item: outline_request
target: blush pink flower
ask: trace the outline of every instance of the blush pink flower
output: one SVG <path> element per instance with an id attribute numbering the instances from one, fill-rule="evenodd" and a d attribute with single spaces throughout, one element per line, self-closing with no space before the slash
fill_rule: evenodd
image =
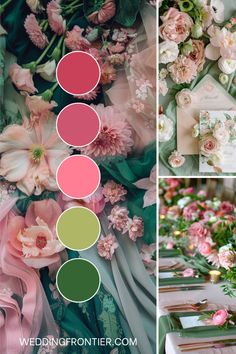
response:
<path id="1" fill-rule="evenodd" d="M 207 233 L 208 232 L 206 228 L 204 228 L 202 224 L 198 222 L 193 223 L 191 226 L 190 226 L 188 230 L 189 234 L 193 237 L 197 237 L 201 239 L 204 239 L 206 237 Z"/>
<path id="2" fill-rule="evenodd" d="M 189 36 L 193 22 L 190 16 L 186 13 L 181 12 L 176 9 L 172 7 L 166 12 L 165 16 L 160 17 L 163 23 L 160 28 L 160 35 L 162 39 L 176 42 L 178 44 L 184 41 Z"/>
<path id="3" fill-rule="evenodd" d="M 13 63 L 9 69 L 9 75 L 13 83 L 19 90 L 27 92 L 31 94 L 32 94 L 38 91 L 37 90 L 34 85 L 32 77 L 32 75 L 29 69 L 25 69 L 18 65 L 19 64 Z"/>
<path id="4" fill-rule="evenodd" d="M 154 259 L 156 250 L 156 243 L 153 243 L 149 245 L 144 244 L 141 249 L 141 256 L 143 263 L 145 266 L 150 276 L 151 274 L 156 275 L 156 260 Z"/>
<path id="5" fill-rule="evenodd" d="M 112 18 L 113 17 L 114 17 L 116 11 L 116 7 L 115 0 L 105 0 L 101 8 L 96 11 L 92 13 L 88 16 L 88 19 L 95 24 L 102 24 L 106 22 Z"/>
<path id="6" fill-rule="evenodd" d="M 129 230 L 128 231 L 129 237 L 132 241 L 136 241 L 138 237 L 139 238 L 142 237 L 144 233 L 144 223 L 142 218 L 140 217 L 134 216 L 132 220 L 132 222 L 130 222 Z"/>
<path id="7" fill-rule="evenodd" d="M 75 25 L 71 31 L 67 31 L 66 33 L 65 44 L 67 47 L 68 48 L 73 51 L 79 50 L 84 51 L 88 49 L 91 45 L 89 41 L 84 37 L 83 38 L 82 34 L 84 31 L 84 29 L 79 27 L 80 26 Z"/>
<path id="8" fill-rule="evenodd" d="M 185 269 L 182 273 L 183 277 L 194 277 L 195 273 L 193 269 L 192 268 L 189 268 Z"/>
<path id="9" fill-rule="evenodd" d="M 236 258 L 236 254 L 233 250 L 229 249 L 224 249 L 220 250 L 218 254 L 220 266 L 228 270 L 234 266 L 235 264 Z"/>
<path id="10" fill-rule="evenodd" d="M 209 157 L 213 155 L 218 153 L 221 147 L 221 146 L 218 140 L 210 134 L 204 134 L 200 139 L 200 150 L 201 154 L 207 157 Z"/>
<path id="11" fill-rule="evenodd" d="M 61 5 L 60 7 L 61 0 L 52 0 L 48 3 L 47 8 L 48 21 L 50 26 L 53 32 L 54 32 L 59 35 L 61 35 L 65 32 L 66 28 L 66 22 L 63 18 L 61 14 Z"/>
<path id="12" fill-rule="evenodd" d="M 31 127 L 26 119 L 23 126 L 17 125 L 9 125 L 0 136 L 0 151 L 1 155 L 0 166 L 0 173 L 7 180 L 11 182 L 17 182 L 17 187 L 23 192 L 28 195 L 34 194 L 39 195 L 45 189 L 57 192 L 58 188 L 56 181 L 56 172 L 57 168 L 64 158 L 68 157 L 70 152 L 68 146 L 62 142 L 56 131 L 56 122 L 55 117 L 51 117 L 40 122 Z"/>
<path id="13" fill-rule="evenodd" d="M 79 95 L 75 96 L 75 98 L 87 101 L 92 101 L 96 99 L 99 92 L 99 87 L 96 87 L 94 90 L 86 94 Z"/>
<path id="14" fill-rule="evenodd" d="M 98 242 L 97 246 L 98 252 L 99 255 L 107 260 L 111 260 L 115 252 L 115 251 L 119 246 L 116 240 L 115 236 L 111 235 L 113 234 L 108 234 L 106 237 L 102 236 Z"/>
<path id="15" fill-rule="evenodd" d="M 101 74 L 100 83 L 103 85 L 111 83 L 116 80 L 116 71 L 114 67 L 108 63 L 105 63 L 101 65 Z"/>
<path id="16" fill-rule="evenodd" d="M 213 325 L 218 326 L 223 326 L 227 320 L 229 316 L 229 312 L 228 314 L 227 310 L 219 310 L 215 312 L 212 317 L 211 321 Z"/>
<path id="17" fill-rule="evenodd" d="M 101 123 L 101 127 L 100 132 L 98 136 L 95 141 L 88 145 L 80 149 L 81 153 L 85 154 L 92 157 L 92 158 L 113 156 L 122 155 L 126 157 L 134 143 L 132 136 L 131 128 L 124 116 L 117 110 L 111 106 L 106 107 L 102 104 L 96 105 L 98 106 L 91 105 L 97 112 L 100 118 Z"/>
<path id="18" fill-rule="evenodd" d="M 202 71 L 205 61 L 205 45 L 203 41 L 194 39 L 193 38 L 192 43 L 193 49 L 188 56 L 196 65 L 197 66 L 197 70 L 198 72 Z"/>
<path id="19" fill-rule="evenodd" d="M 168 242 L 166 245 L 166 249 L 168 249 L 169 250 L 174 248 L 174 243 L 172 242 Z"/>
<path id="20" fill-rule="evenodd" d="M 114 181 L 112 180 L 110 180 L 106 182 L 106 183 L 103 187 L 103 194 L 105 198 L 105 202 L 109 202 L 113 205 L 117 202 L 126 200 L 125 199 L 125 195 L 127 194 L 127 190 L 120 184 L 118 184 Z"/>
<path id="21" fill-rule="evenodd" d="M 32 123 L 38 122 L 40 120 L 46 119 L 53 116 L 53 114 L 51 111 L 53 108 L 57 106 L 57 103 L 54 101 L 49 102 L 44 100 L 41 96 L 33 95 L 29 96 L 31 95 L 26 94 L 26 96 L 25 103 L 30 113 L 30 119 Z"/>
<path id="22" fill-rule="evenodd" d="M 143 206 L 144 208 L 152 205 L 156 203 L 156 164 L 152 169 L 149 178 L 145 178 L 137 181 L 137 182 L 134 183 L 136 187 L 142 189 L 146 190 L 145 194 L 144 195 L 144 201 Z"/>
<path id="23" fill-rule="evenodd" d="M 113 228 L 119 230 L 117 231 L 122 231 L 122 233 L 124 233 L 128 231 L 129 227 L 129 222 L 130 220 L 128 216 L 129 213 L 126 207 L 121 207 L 117 205 L 112 208 L 111 213 L 108 217 L 108 219 L 110 222 L 110 227 L 112 226 Z"/>
<path id="24" fill-rule="evenodd" d="M 37 47 L 41 49 L 45 48 L 48 43 L 48 40 L 46 36 L 42 31 L 36 18 L 34 14 L 31 14 L 27 16 L 24 23 L 24 26 L 29 37 L 33 44 Z"/>
<path id="25" fill-rule="evenodd" d="M 174 82 L 178 84 L 189 83 L 197 76 L 198 68 L 198 67 L 194 61 L 189 58 L 186 57 L 181 55 L 177 58 L 175 62 L 171 63 L 168 67 L 169 72 L 171 77 Z"/>
<path id="26" fill-rule="evenodd" d="M 229 202 L 227 201 L 225 201 L 221 203 L 220 208 L 220 212 L 223 212 L 221 213 L 228 215 L 226 214 L 231 214 L 234 210 L 234 205 L 233 205 Z"/>
<path id="27" fill-rule="evenodd" d="M 210 255 L 212 251 L 212 248 L 210 243 L 208 242 L 201 242 L 198 247 L 198 250 L 200 254 L 206 257 Z"/>
<path id="28" fill-rule="evenodd" d="M 58 253 L 62 251 L 64 247 L 57 238 L 56 233 L 56 222 L 62 211 L 57 202 L 52 199 L 45 200 L 32 202 L 27 210 L 25 218 L 21 216 L 16 216 L 10 219 L 8 227 L 9 233 L 8 251 L 16 257 L 21 258 L 24 263 L 30 267 L 37 268 L 41 268 L 52 264 L 58 262 L 60 258 Z"/>

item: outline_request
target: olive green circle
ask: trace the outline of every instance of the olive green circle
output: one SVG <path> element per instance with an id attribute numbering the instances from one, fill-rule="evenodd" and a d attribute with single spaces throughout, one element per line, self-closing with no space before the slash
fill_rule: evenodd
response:
<path id="1" fill-rule="evenodd" d="M 73 259 L 64 263 L 59 269 L 57 273 L 56 283 L 58 290 L 63 297 L 68 300 L 72 302 L 83 302 L 87 301 L 96 295 L 99 289 L 100 285 L 100 275 L 95 265 L 91 262 L 87 260 L 83 259 Z"/>
<path id="2" fill-rule="evenodd" d="M 56 231 L 57 229 L 57 235 L 62 244 L 66 247 L 70 249 L 80 251 L 85 250 L 91 247 L 95 244 L 99 237 L 101 228 L 99 220 L 94 212 L 87 208 L 83 207 L 72 207 L 72 208 L 65 210 L 60 216 L 57 222 Z"/>

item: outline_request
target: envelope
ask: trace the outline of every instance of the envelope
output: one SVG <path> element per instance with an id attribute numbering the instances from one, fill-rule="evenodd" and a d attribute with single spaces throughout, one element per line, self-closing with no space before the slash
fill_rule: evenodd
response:
<path id="1" fill-rule="evenodd" d="M 185 108 L 181 108 L 177 107 L 177 148 L 180 153 L 184 155 L 194 155 L 199 154 L 199 143 L 198 139 L 192 137 L 193 126 L 199 122 L 199 116 L 201 110 L 223 111 L 227 111 L 236 110 L 236 100 L 223 88 L 221 84 L 214 79 L 211 75 L 207 74 L 194 88 L 192 91 L 193 93 L 193 101 L 189 107 Z"/>

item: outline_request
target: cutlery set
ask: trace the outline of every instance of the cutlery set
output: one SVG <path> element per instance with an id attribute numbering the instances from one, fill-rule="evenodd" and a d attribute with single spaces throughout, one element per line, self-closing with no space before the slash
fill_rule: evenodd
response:
<path id="1" fill-rule="evenodd" d="M 177 286 L 179 287 L 175 286 L 177 287 L 163 287 L 159 288 L 159 293 L 161 293 L 176 292 L 181 291 L 190 291 L 203 290 L 206 288 L 203 286 Z"/>
<path id="2" fill-rule="evenodd" d="M 165 310 L 166 308 L 169 312 L 188 311 L 198 312 L 200 311 L 207 306 L 207 299 L 204 299 L 196 303 L 192 304 L 185 303 L 183 304 L 169 305 L 165 306 Z"/>
<path id="3" fill-rule="evenodd" d="M 188 352 L 200 350 L 209 349 L 219 349 L 229 347 L 236 347 L 236 338 L 232 339 L 218 340 L 207 342 L 197 342 L 191 343 L 179 344 L 178 346 L 181 352 Z"/>

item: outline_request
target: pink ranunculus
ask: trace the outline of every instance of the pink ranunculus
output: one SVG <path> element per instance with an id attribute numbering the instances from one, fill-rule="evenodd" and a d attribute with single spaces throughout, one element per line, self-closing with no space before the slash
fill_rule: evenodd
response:
<path id="1" fill-rule="evenodd" d="M 186 268 L 182 273 L 183 277 L 194 277 L 195 272 L 194 271 L 192 268 Z"/>
<path id="2" fill-rule="evenodd" d="M 204 239 L 206 237 L 207 233 L 208 232 L 206 228 L 204 228 L 202 224 L 200 222 L 196 222 L 194 223 L 190 226 L 188 230 L 189 234 L 193 237 L 197 237 L 201 239 Z"/>
<path id="3" fill-rule="evenodd" d="M 190 16 L 186 13 L 181 12 L 176 9 L 172 7 L 171 7 L 164 16 L 160 17 L 163 23 L 160 28 L 160 35 L 163 40 L 167 40 L 176 42 L 178 44 L 184 41 L 189 36 L 193 22 Z"/>
<path id="4" fill-rule="evenodd" d="M 210 243 L 208 242 L 201 242 L 198 247 L 199 253 L 204 256 L 206 257 L 210 255 L 212 251 L 212 248 Z"/>
<path id="5" fill-rule="evenodd" d="M 115 0 L 105 0 L 105 1 L 99 10 L 96 11 L 92 13 L 88 16 L 88 19 L 96 25 L 105 23 L 113 17 L 114 17 L 116 11 L 116 7 Z"/>
<path id="6" fill-rule="evenodd" d="M 221 203 L 220 207 L 220 211 L 227 215 L 228 214 L 229 214 L 233 212 L 235 207 L 234 206 L 234 205 L 227 201 L 225 201 Z"/>
<path id="7" fill-rule="evenodd" d="M 142 237 L 144 233 L 144 223 L 142 218 L 140 217 L 134 216 L 132 220 L 132 222 L 130 222 L 129 231 L 128 229 L 129 237 L 132 241 L 136 241 L 138 237 L 139 238 Z"/>
<path id="8" fill-rule="evenodd" d="M 106 237 L 102 236 L 101 237 L 98 242 L 97 245 L 98 253 L 99 255 L 107 260 L 111 260 L 115 252 L 115 251 L 119 246 L 116 240 L 115 236 L 111 235 L 113 234 L 108 234 Z"/>
<path id="9" fill-rule="evenodd" d="M 52 31 L 59 35 L 61 35 L 65 32 L 66 28 L 66 22 L 63 18 L 61 14 L 62 11 L 60 6 L 61 0 L 51 0 L 47 5 L 47 9 L 48 21 Z"/>
<path id="10" fill-rule="evenodd" d="M 112 180 L 110 180 L 106 182 L 103 187 L 103 194 L 105 198 L 105 202 L 109 202 L 113 205 L 117 202 L 126 200 L 125 199 L 125 195 L 127 194 L 127 190 L 120 184 L 118 184 L 114 181 Z"/>
<path id="11" fill-rule="evenodd" d="M 169 250 L 174 248 L 174 243 L 172 242 L 168 242 L 166 245 L 166 249 L 168 249 Z"/>
<path id="12" fill-rule="evenodd" d="M 34 194 L 39 195 L 44 190 L 57 191 L 58 187 L 56 181 L 56 172 L 59 165 L 70 153 L 69 147 L 60 139 L 56 131 L 56 120 L 54 116 L 47 119 L 41 120 L 32 127 L 26 117 L 23 125 L 9 125 L 0 136 L 0 151 L 1 155 L 0 164 L 0 173 L 8 182 L 16 182 L 19 189 L 23 192 L 28 195 Z"/>
<path id="13" fill-rule="evenodd" d="M 26 95 L 25 103 L 27 107 L 30 112 L 30 119 L 32 123 L 38 122 L 42 119 L 46 119 L 52 116 L 54 114 L 50 111 L 57 106 L 57 103 L 54 101 L 49 102 L 44 100 L 41 96 L 34 95 L 30 95 Z"/>
<path id="14" fill-rule="evenodd" d="M 34 85 L 33 78 L 32 80 L 32 75 L 29 69 L 25 69 L 18 65 L 19 64 L 13 63 L 9 69 L 9 75 L 13 83 L 19 90 L 27 92 L 31 94 L 32 94 L 38 91 L 37 90 Z"/>
<path id="15" fill-rule="evenodd" d="M 211 321 L 213 325 L 218 326 L 223 326 L 227 320 L 229 316 L 229 312 L 228 314 L 227 310 L 219 310 L 215 312 L 212 317 Z"/>
<path id="16" fill-rule="evenodd" d="M 75 25 L 71 31 L 67 31 L 66 34 L 65 43 L 66 47 L 73 51 L 79 50 L 82 51 L 86 51 L 91 45 L 89 41 L 84 37 L 83 38 L 82 34 L 84 31 L 84 29 L 79 27 L 78 25 Z"/>
<path id="17" fill-rule="evenodd" d="M 64 248 L 64 247 L 57 238 L 56 231 L 56 223 L 62 211 L 57 202 L 52 199 L 48 199 L 46 200 L 37 201 L 31 203 L 27 210 L 25 218 L 21 216 L 16 216 L 10 219 L 8 227 L 9 233 L 8 251 L 14 256 L 19 258 L 27 265 L 34 268 L 41 268 L 57 262 L 60 260 L 59 254 Z"/>
<path id="18" fill-rule="evenodd" d="M 170 73 L 170 75 L 173 81 L 178 84 L 191 83 L 191 82 L 197 75 L 198 67 L 194 61 L 189 58 L 182 55 L 180 55 L 175 61 L 168 66 L 168 69 Z"/>
<path id="19" fill-rule="evenodd" d="M 41 49 L 45 48 L 48 43 L 48 40 L 46 36 L 42 31 L 38 22 L 34 14 L 31 13 L 31 14 L 26 17 L 24 24 L 24 26 L 29 37 L 33 44 L 37 47 Z"/>
<path id="20" fill-rule="evenodd" d="M 113 228 L 119 230 L 117 231 L 122 231 L 122 233 L 123 233 L 127 232 L 129 228 L 129 224 L 130 220 L 128 216 L 129 212 L 126 207 L 121 207 L 117 205 L 112 208 L 111 213 L 108 217 L 108 219 L 110 222 L 110 227 L 112 226 Z"/>

